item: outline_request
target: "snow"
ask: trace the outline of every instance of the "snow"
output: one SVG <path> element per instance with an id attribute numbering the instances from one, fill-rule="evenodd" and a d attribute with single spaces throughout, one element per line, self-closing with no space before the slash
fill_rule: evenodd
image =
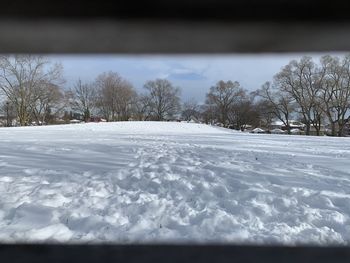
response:
<path id="1" fill-rule="evenodd" d="M 12 128 L 0 128 L 0 242 L 46 242 L 93 243 L 104 242 L 127 243 L 168 242 L 224 242 L 264 244 L 350 244 L 350 138 L 344 138 L 259 134 L 244 133 L 202 124 L 169 122 L 118 122 Z"/>

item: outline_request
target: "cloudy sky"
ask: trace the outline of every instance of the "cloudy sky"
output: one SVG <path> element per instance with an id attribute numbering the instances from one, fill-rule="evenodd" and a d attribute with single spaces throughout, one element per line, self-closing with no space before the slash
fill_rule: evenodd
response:
<path id="1" fill-rule="evenodd" d="M 159 55 L 155 56 L 147 55 L 122 56 L 118 55 L 99 55 L 51 56 L 52 61 L 62 62 L 64 69 L 64 76 L 67 88 L 73 85 L 76 80 L 80 78 L 85 82 L 89 82 L 94 80 L 98 74 L 107 71 L 114 71 L 119 73 L 123 77 L 130 81 L 138 91 L 142 91 L 143 85 L 146 81 L 158 78 L 165 78 L 169 80 L 176 86 L 180 87 L 182 91 L 182 99 L 185 101 L 191 98 L 195 98 L 199 102 L 203 102 L 206 94 L 210 87 L 220 80 L 225 80 L 239 81 L 244 88 L 251 91 L 259 88 L 264 82 L 272 79 L 273 75 L 277 72 L 292 59 L 298 59 L 304 55 L 310 55 L 317 61 L 322 54 L 288 54 L 278 55 L 274 54 L 252 55 L 198 55 L 194 56 L 184 55 L 175 55 L 171 56 Z M 343 55 L 339 53 L 337 55 Z"/>

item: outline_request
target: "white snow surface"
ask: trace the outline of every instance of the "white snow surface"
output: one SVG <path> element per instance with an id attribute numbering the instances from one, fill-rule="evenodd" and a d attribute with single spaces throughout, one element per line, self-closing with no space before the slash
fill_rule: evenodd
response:
<path id="1" fill-rule="evenodd" d="M 202 124 L 165 122 L 118 122 L 36 127 L 0 128 L 0 242 L 42 242 L 95 243 L 102 242 L 125 243 L 171 242 L 190 243 L 223 242 L 265 244 L 350 244 L 350 138 L 290 136 L 243 133 Z"/>

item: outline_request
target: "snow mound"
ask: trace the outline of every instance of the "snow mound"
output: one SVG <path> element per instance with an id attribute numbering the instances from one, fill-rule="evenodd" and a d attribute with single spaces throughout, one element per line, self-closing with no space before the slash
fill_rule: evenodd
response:
<path id="1" fill-rule="evenodd" d="M 122 122 L 118 123 L 98 123 L 40 127 L 6 128 L 0 129 L 0 242 L 115 242 L 119 243 L 172 242 L 224 242 L 274 244 L 350 244 L 350 140 L 345 138 L 263 135 L 235 132 L 202 124 L 187 123 Z"/>

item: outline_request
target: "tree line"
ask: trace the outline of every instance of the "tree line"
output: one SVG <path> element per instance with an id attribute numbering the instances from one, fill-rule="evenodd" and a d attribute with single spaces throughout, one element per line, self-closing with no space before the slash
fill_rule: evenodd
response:
<path id="1" fill-rule="evenodd" d="M 172 118 L 181 111 L 180 90 L 167 80 L 163 79 L 158 79 L 146 82 L 142 93 L 137 93 L 132 84 L 117 73 L 112 71 L 101 73 L 92 83 L 86 83 L 79 79 L 68 89 L 62 88 L 65 83 L 62 77 L 63 66 L 59 64 L 53 64 L 43 56 L 23 55 L 2 55 L 0 59 L 0 80 L 1 102 L 1 114 L 6 117 L 6 126 L 10 126 L 15 122 L 20 126 L 48 124 L 54 124 L 63 120 L 67 122 L 73 117 L 68 113 L 74 112 L 80 114 L 84 121 L 89 121 L 92 115 L 100 116 L 107 121 L 148 120 L 162 121 Z"/>
<path id="2" fill-rule="evenodd" d="M 269 127 L 274 119 L 280 120 L 290 133 L 291 126 L 289 122 L 292 118 L 297 119 L 305 124 L 305 134 L 310 134 L 311 127 L 316 130 L 316 134 L 320 135 L 322 125 L 329 124 L 331 128 L 331 134 L 335 136 L 344 136 L 344 126 L 349 122 L 350 96 L 350 55 L 340 57 L 327 55 L 322 57 L 317 64 L 312 57 L 303 57 L 299 60 L 292 60 L 279 71 L 273 78 L 254 91 L 250 92 L 245 89 L 236 81 L 219 81 L 207 91 L 205 103 L 200 105 L 194 98 L 181 104 L 181 90 L 166 79 L 159 79 L 147 81 L 144 85 L 143 91 L 137 92 L 130 82 L 113 71 L 101 73 L 94 81 L 87 83 L 79 79 L 68 89 L 63 88 L 65 82 L 62 76 L 63 67 L 59 64 L 51 63 L 45 56 L 23 55 L 1 55 L 0 60 L 0 75 L 1 109 L 2 115 L 6 117 L 7 126 L 12 125 L 16 120 L 17 125 L 24 126 L 34 124 L 52 124 L 64 121 L 68 122 L 73 117 L 69 113 L 74 112 L 79 113 L 84 121 L 89 121 L 92 116 L 100 116 L 107 121 L 148 120 L 161 121 L 175 119 L 189 120 L 194 119 L 207 123 L 216 124 L 236 129 L 244 129 L 248 124 L 254 127 Z"/>
<path id="3" fill-rule="evenodd" d="M 326 55 L 321 57 L 319 63 L 315 62 L 312 57 L 305 56 L 298 60 L 292 60 L 275 75 L 272 80 L 265 83 L 255 91 L 248 93 L 238 82 L 220 81 L 211 88 L 207 96 L 205 113 L 208 121 L 215 120 L 226 126 L 232 125 L 237 129 L 242 128 L 246 123 L 255 126 L 269 127 L 274 119 L 281 121 L 289 133 L 291 129 L 290 119 L 294 118 L 305 124 L 305 134 L 310 136 L 312 128 L 316 131 L 316 135 L 321 135 L 321 128 L 328 124 L 332 127 L 330 134 L 334 136 L 343 136 L 345 131 L 345 125 L 349 125 L 350 119 L 350 54 L 342 57 Z"/>

